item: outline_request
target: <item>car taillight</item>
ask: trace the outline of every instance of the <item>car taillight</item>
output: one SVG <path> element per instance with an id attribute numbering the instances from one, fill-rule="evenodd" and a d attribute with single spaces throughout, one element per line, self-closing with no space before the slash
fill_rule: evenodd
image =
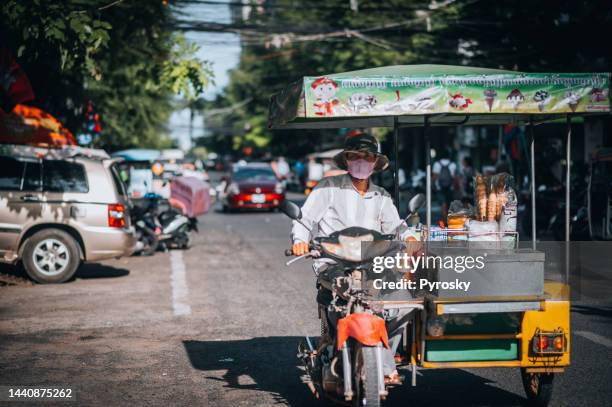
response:
<path id="1" fill-rule="evenodd" d="M 550 332 L 545 332 L 537 330 L 532 340 L 532 346 L 533 352 L 538 354 L 557 353 L 562 353 L 565 351 L 566 347 L 565 335 L 562 329 Z"/>
<path id="2" fill-rule="evenodd" d="M 120 204 L 108 204 L 108 223 L 109 227 L 113 227 L 120 228 L 125 227 L 126 223 L 125 215 L 126 217 L 125 209 L 124 205 Z"/>

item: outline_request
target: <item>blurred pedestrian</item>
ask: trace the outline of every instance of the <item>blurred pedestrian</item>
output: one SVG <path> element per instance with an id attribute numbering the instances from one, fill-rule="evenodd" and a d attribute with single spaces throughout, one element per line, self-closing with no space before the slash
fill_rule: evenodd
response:
<path id="1" fill-rule="evenodd" d="M 305 167 L 304 162 L 300 159 L 295 163 L 294 168 L 296 175 L 297 178 L 300 185 L 300 189 L 304 187 L 305 181 Z"/>
<path id="2" fill-rule="evenodd" d="M 434 162 L 432 169 L 432 177 L 437 189 L 438 201 L 440 203 L 442 210 L 442 217 L 446 219 L 448 212 L 448 208 L 456 192 L 458 173 L 456 164 L 450 160 L 450 154 L 447 149 L 442 149 L 440 153 L 440 159 Z"/>
<path id="3" fill-rule="evenodd" d="M 472 201 L 474 192 L 474 179 L 476 172 L 473 167 L 473 163 L 470 156 L 465 156 L 462 161 L 461 175 L 462 185 L 462 200 Z"/>
<path id="4" fill-rule="evenodd" d="M 505 154 L 501 154 L 499 162 L 496 165 L 495 172 L 498 173 L 509 173 L 511 172 L 509 160 L 508 162 L 507 157 Z"/>
<path id="5" fill-rule="evenodd" d="M 281 180 L 285 180 L 288 178 L 290 171 L 290 167 L 288 163 L 283 156 L 280 156 L 276 161 L 276 167 L 277 177 Z"/>
<path id="6" fill-rule="evenodd" d="M 308 164 L 308 180 L 317 181 L 317 182 L 323 178 L 324 174 L 324 165 L 318 162 L 313 158 L 310 158 Z"/>

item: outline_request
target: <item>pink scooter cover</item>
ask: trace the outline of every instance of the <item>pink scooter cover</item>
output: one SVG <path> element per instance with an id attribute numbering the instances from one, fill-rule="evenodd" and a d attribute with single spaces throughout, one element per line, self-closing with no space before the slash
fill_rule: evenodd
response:
<path id="1" fill-rule="evenodd" d="M 210 187 L 208 183 L 193 177 L 175 177 L 171 184 L 171 192 L 170 201 L 183 209 L 185 216 L 194 217 L 207 213 L 210 207 L 211 202 L 210 193 Z"/>

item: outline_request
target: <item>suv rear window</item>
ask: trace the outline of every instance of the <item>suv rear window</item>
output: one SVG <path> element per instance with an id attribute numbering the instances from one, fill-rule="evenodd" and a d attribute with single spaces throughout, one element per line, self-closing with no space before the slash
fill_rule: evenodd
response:
<path id="1" fill-rule="evenodd" d="M 118 195 L 124 198 L 126 197 L 126 192 L 125 185 L 121 179 L 119 173 L 119 169 L 117 165 L 113 164 L 110 168 L 111 173 L 113 181 L 116 191 Z"/>
<path id="2" fill-rule="evenodd" d="M 83 165 L 77 163 L 61 160 L 43 160 L 43 190 L 51 192 L 70 192 L 85 193 L 89 191 L 85 169 Z"/>
<path id="3" fill-rule="evenodd" d="M 9 157 L 0 157 L 0 168 L 2 169 L 0 172 L 0 190 L 15 190 L 19 191 L 21 188 L 21 183 L 24 171 L 24 163 L 13 158 Z"/>

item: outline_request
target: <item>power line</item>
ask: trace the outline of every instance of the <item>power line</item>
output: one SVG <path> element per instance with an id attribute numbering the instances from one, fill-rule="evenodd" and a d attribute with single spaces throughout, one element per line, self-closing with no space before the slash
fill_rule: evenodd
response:
<path id="1" fill-rule="evenodd" d="M 245 3 L 238 1 L 231 1 L 227 2 L 212 0 L 184 0 L 181 4 L 197 4 L 223 6 L 234 8 L 240 8 L 247 7 L 256 8 L 260 7 L 264 9 L 281 10 L 308 10 L 314 8 L 311 4 L 303 2 L 299 2 L 291 4 L 266 3 L 261 5 L 253 3 Z M 440 9 L 455 2 L 455 0 L 448 0 L 438 3 L 434 1 L 428 3 L 424 1 L 422 5 L 400 6 L 389 4 L 365 5 L 359 5 L 358 11 L 412 11 L 428 9 L 433 10 Z M 315 7 L 320 10 L 341 11 L 352 11 L 349 3 L 347 2 L 346 6 L 338 5 L 320 4 Z"/>

